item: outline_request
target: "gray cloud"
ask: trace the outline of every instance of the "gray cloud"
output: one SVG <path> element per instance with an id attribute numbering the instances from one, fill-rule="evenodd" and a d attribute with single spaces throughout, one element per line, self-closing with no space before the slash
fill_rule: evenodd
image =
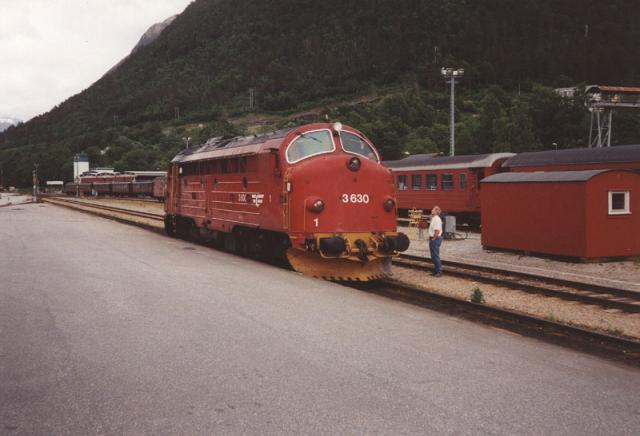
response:
<path id="1" fill-rule="evenodd" d="M 127 55 L 148 27 L 184 10 L 191 0 L 0 0 L 0 116 L 16 117 L 25 120 L 47 111 L 71 96 L 87 88 L 114 65 Z"/>

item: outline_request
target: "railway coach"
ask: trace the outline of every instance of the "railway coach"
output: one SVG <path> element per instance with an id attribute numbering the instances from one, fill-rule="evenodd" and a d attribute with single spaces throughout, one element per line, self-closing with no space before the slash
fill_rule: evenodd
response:
<path id="1" fill-rule="evenodd" d="M 439 156 L 430 154 L 411 156 L 401 160 L 383 162 L 393 172 L 397 188 L 398 206 L 402 215 L 406 214 L 408 209 L 417 209 L 430 210 L 433 206 L 438 205 L 448 214 L 454 214 L 461 221 L 477 221 L 480 217 L 480 181 L 484 178 L 502 171 L 501 167 L 504 162 L 516 154 L 510 153 L 493 153 L 491 154 L 448 156 Z"/>
<path id="2" fill-rule="evenodd" d="M 303 126 L 259 136 L 211 139 L 204 144 L 185 149 L 172 160 L 167 179 L 166 217 L 165 226 L 168 234 L 184 237 L 209 237 L 227 249 L 259 257 L 286 257 L 294 269 L 313 276 L 338 280 L 368 280 L 382 277 L 389 272 L 391 257 L 408 248 L 409 241 L 406 235 L 396 232 L 396 202 L 391 172 L 381 165 L 378 153 L 370 141 L 359 131 L 339 123 L 331 124 L 323 123 Z"/>
<path id="3" fill-rule="evenodd" d="M 621 169 L 640 170 L 640 145 L 623 145 L 619 146 L 592 148 L 581 148 L 521 153 L 505 161 L 503 167 L 511 172 L 558 171 L 593 170 L 606 169 Z"/>

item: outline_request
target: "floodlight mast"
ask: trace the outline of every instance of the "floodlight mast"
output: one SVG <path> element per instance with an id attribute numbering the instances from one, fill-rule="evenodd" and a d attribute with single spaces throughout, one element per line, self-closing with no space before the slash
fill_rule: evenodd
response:
<path id="1" fill-rule="evenodd" d="M 450 84 L 450 155 L 455 156 L 455 85 L 460 81 L 464 74 L 464 69 L 447 68 L 443 67 L 440 72 L 444 78 L 446 83 Z"/>

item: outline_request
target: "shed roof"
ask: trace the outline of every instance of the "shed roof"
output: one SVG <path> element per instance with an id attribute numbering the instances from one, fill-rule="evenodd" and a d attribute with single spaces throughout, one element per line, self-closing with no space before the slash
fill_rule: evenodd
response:
<path id="1" fill-rule="evenodd" d="M 498 159 L 505 158 L 510 158 L 516 155 L 513 153 L 492 153 L 490 154 L 467 155 L 449 156 L 436 156 L 429 154 L 410 156 L 402 160 L 383 162 L 383 165 L 397 171 L 407 171 L 437 169 L 479 168 L 492 166 Z"/>
<path id="2" fill-rule="evenodd" d="M 261 135 L 244 136 L 234 137 L 217 137 L 211 138 L 203 144 L 192 146 L 180 152 L 173 159 L 171 163 L 190 162 L 224 157 L 227 156 L 238 156 L 257 153 L 267 141 L 285 138 L 292 129 L 285 129 Z"/>
<path id="3" fill-rule="evenodd" d="M 614 171 L 623 172 L 633 172 L 631 171 L 603 169 L 598 169 L 594 170 L 570 171 L 557 171 L 545 172 L 541 171 L 533 172 L 518 172 L 500 173 L 484 178 L 480 183 L 532 183 L 585 182 L 602 173 Z"/>
<path id="4" fill-rule="evenodd" d="M 640 145 L 626 145 L 622 146 L 618 146 L 594 148 L 583 148 L 534 152 L 527 152 L 519 154 L 506 161 L 503 165 L 505 167 L 544 166 L 574 165 L 596 163 L 611 163 L 640 162 Z"/>

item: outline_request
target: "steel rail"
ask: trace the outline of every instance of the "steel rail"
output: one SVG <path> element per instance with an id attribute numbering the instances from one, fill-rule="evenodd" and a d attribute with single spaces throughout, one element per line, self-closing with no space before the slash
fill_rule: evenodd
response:
<path id="1" fill-rule="evenodd" d="M 447 261 L 442 264 L 448 267 L 446 273 L 454 276 L 511 288 L 531 293 L 560 298 L 566 300 L 579 302 L 584 304 L 595 305 L 610 309 L 616 309 L 632 313 L 640 313 L 640 292 L 594 284 L 542 276 L 492 267 L 487 267 L 459 262 Z M 396 266 L 417 269 L 430 269 L 430 265 L 425 258 L 411 255 L 402 255 L 393 261 Z"/>
<path id="2" fill-rule="evenodd" d="M 366 285 L 349 284 L 351 287 L 436 310 L 443 311 L 456 316 L 510 330 L 527 336 L 540 338 L 572 348 L 609 358 L 619 359 L 640 367 L 640 341 L 633 339 L 615 336 L 590 330 L 537 317 L 520 312 L 495 307 L 464 300 L 411 286 L 388 278 L 371 287 Z"/>
<path id="3" fill-rule="evenodd" d="M 72 204 L 84 207 L 98 209 L 122 214 L 129 215 L 160 221 L 164 221 L 164 214 L 160 214 L 148 212 L 144 212 L 135 210 L 104 205 L 86 201 L 75 200 L 66 198 L 48 198 L 44 200 L 53 203 L 59 202 L 60 203 L 65 203 Z"/>

